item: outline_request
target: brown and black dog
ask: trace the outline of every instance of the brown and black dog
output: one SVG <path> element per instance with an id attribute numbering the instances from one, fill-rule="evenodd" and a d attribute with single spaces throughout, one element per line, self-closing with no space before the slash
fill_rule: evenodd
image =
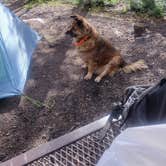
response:
<path id="1" fill-rule="evenodd" d="M 81 58 L 84 62 L 86 67 L 88 68 L 88 72 L 84 78 L 86 80 L 88 80 L 92 78 L 93 73 L 99 74 L 98 75 L 95 80 L 96 82 L 100 82 L 103 77 L 107 74 L 111 76 L 115 73 L 119 71 L 124 71 L 125 73 L 129 73 L 137 70 L 141 70 L 147 68 L 147 67 L 142 59 L 136 62 L 129 64 L 125 62 L 120 54 L 120 52 L 113 47 L 111 43 L 102 37 L 100 35 L 92 25 L 83 17 L 79 15 L 74 15 L 70 17 L 73 19 L 73 20 L 66 33 L 67 34 L 71 35 L 74 39 L 74 44 L 76 47 Z"/>

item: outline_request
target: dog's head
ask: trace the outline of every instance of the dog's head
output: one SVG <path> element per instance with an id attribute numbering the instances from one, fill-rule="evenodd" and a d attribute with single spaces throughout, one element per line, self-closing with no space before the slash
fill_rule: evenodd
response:
<path id="1" fill-rule="evenodd" d="M 73 20 L 70 26 L 69 25 L 67 32 L 66 30 L 66 34 L 70 35 L 72 37 L 79 38 L 84 36 L 90 34 L 90 33 L 92 30 L 91 26 L 89 24 L 85 18 L 79 15 L 73 15 L 71 16 L 70 16 Z"/>

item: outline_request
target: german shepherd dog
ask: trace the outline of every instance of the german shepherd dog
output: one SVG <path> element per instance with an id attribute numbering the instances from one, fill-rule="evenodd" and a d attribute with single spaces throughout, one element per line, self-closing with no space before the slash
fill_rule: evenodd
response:
<path id="1" fill-rule="evenodd" d="M 72 37 L 74 38 L 74 44 L 80 56 L 88 70 L 87 74 L 85 75 L 84 79 L 87 80 L 91 79 L 93 74 L 95 73 L 98 75 L 95 79 L 95 82 L 100 82 L 103 77 L 107 75 L 113 76 L 116 72 L 120 71 L 124 71 L 126 73 L 134 72 L 135 71 L 144 69 L 148 68 L 147 67 L 142 59 L 136 62 L 129 64 L 126 63 L 120 54 L 120 52 L 115 48 L 112 45 L 108 40 L 104 39 L 90 23 L 83 17 L 79 15 L 72 15 L 71 18 L 73 19 L 71 24 L 68 28 L 66 32 L 66 34 L 68 34 Z"/>

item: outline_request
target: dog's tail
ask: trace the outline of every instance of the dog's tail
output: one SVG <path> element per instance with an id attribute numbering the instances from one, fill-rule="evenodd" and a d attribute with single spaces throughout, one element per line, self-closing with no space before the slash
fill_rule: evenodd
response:
<path id="1" fill-rule="evenodd" d="M 148 67 L 145 63 L 145 61 L 141 59 L 142 60 L 139 60 L 133 63 L 125 65 L 122 69 L 125 73 L 129 73 L 134 72 L 138 70 L 147 69 Z"/>

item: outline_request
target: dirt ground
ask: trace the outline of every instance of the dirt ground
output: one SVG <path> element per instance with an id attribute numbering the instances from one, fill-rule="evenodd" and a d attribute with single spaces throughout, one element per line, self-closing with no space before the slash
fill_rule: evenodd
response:
<path id="1" fill-rule="evenodd" d="M 149 67 L 146 70 L 130 74 L 117 73 L 113 78 L 108 77 L 104 78 L 100 83 L 95 83 L 94 78 L 89 81 L 82 80 L 86 71 L 80 67 L 80 60 L 75 51 L 70 37 L 65 36 L 64 32 L 66 27 L 70 22 L 69 16 L 73 10 L 73 6 L 39 6 L 29 10 L 20 9 L 16 10 L 16 14 L 38 31 L 42 38 L 34 54 L 28 79 L 25 90 L 25 94 L 49 106 L 49 108 L 46 107 L 40 108 L 33 104 L 23 97 L 18 97 L 0 100 L 0 161 L 4 161 L 30 149 L 73 130 L 108 114 L 111 110 L 112 104 L 120 99 L 126 87 L 131 85 L 140 84 L 153 84 L 157 82 L 165 76 L 166 66 L 165 67 L 166 57 L 166 22 L 163 20 L 154 21 L 150 20 L 143 21 L 147 27 L 147 32 L 142 37 L 135 39 L 133 26 L 139 19 L 128 15 L 114 15 L 107 13 L 88 14 L 87 17 L 92 24 L 99 30 L 102 35 L 110 39 L 113 45 L 120 49 L 123 56 L 127 62 L 132 62 L 139 59 L 144 59 Z"/>

